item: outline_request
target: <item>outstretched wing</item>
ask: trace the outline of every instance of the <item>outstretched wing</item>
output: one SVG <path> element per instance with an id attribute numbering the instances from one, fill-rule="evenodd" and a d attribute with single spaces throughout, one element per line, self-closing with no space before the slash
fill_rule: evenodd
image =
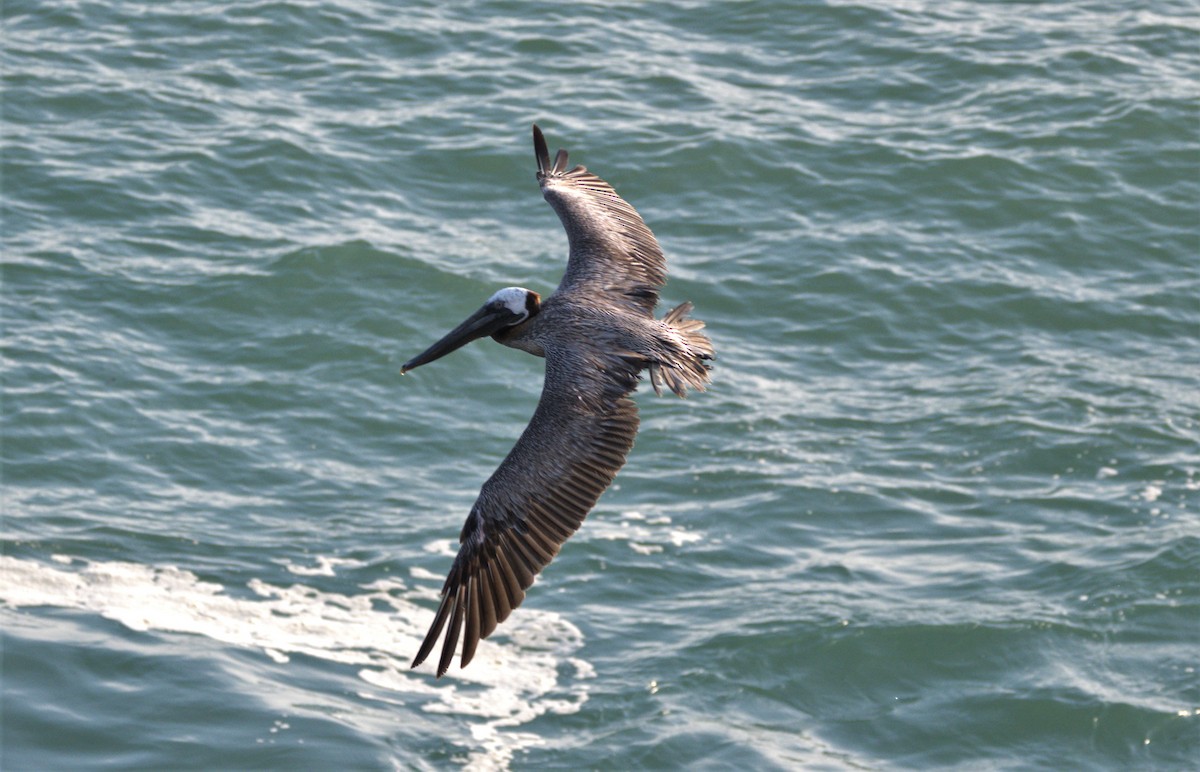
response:
<path id="1" fill-rule="evenodd" d="M 472 661 L 478 642 L 492 633 L 524 599 L 525 591 L 575 531 L 623 465 L 639 426 L 636 405 L 626 396 L 637 384 L 637 366 L 598 351 L 547 350 L 544 390 L 532 420 L 508 456 L 482 488 L 460 534 L 460 550 L 450 570 L 433 623 L 412 664 L 413 668 L 426 659 L 449 621 L 437 669 L 438 678 L 447 671 L 461 636 L 462 643 L 461 667 Z"/>
<path id="2" fill-rule="evenodd" d="M 666 262 L 659 244 L 636 210 L 619 196 L 609 184 L 580 165 L 567 171 L 567 151 L 559 150 L 552 165 L 545 139 L 535 124 L 533 135 L 538 168 L 537 177 L 544 196 L 559 216 L 569 239 L 569 262 L 558 291 L 582 291 L 590 294 L 605 293 L 607 302 L 615 302 L 642 313 L 652 314 L 658 300 L 658 290 L 666 281 Z"/>

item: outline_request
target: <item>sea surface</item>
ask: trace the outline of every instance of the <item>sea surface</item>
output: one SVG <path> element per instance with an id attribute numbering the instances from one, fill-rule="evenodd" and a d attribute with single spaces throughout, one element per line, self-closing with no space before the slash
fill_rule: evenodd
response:
<path id="1" fill-rule="evenodd" d="M 1193 2 L 500 2 L 7 2 L 3 3 L 2 724 L 0 768 L 17 770 L 854 769 L 1195 769 L 1200 763 L 1200 17 Z M 681 400 L 640 389 L 641 431 L 628 463 L 579 531 L 467 669 L 410 668 L 473 500 L 534 411 L 544 362 L 484 340 L 402 378 L 399 367 L 506 285 L 553 292 L 565 264 L 566 236 L 535 184 L 530 128 L 536 120 L 551 143 L 611 182 L 644 216 L 670 259 L 662 310 L 691 299 L 718 351 L 710 391 Z"/>

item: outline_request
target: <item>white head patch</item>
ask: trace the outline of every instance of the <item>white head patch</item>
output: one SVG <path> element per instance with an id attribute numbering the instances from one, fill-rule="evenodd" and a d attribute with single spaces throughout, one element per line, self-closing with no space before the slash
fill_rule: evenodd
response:
<path id="1" fill-rule="evenodd" d="M 507 307 L 512 313 L 523 318 L 528 316 L 527 299 L 530 290 L 519 287 L 507 287 L 496 292 L 489 299 L 488 304 L 500 303 Z"/>

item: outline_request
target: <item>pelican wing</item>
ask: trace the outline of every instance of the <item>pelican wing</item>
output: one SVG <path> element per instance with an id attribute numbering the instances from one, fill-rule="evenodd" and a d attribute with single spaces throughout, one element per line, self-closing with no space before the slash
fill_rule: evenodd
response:
<path id="1" fill-rule="evenodd" d="M 666 281 L 666 265 L 663 253 L 653 234 L 633 207 L 620 197 L 608 183 L 579 165 L 567 171 L 567 151 L 559 150 L 552 164 L 545 140 L 539 128 L 534 125 L 533 135 L 538 168 L 537 177 L 544 196 L 559 216 L 569 239 L 569 261 L 559 292 L 576 290 L 592 294 L 603 292 L 609 302 L 616 302 L 639 312 L 651 314 L 658 301 L 658 290 Z"/>
<path id="2" fill-rule="evenodd" d="M 535 576 L 553 559 L 562 544 L 574 533 L 624 463 L 638 428 L 637 406 L 626 395 L 636 387 L 638 365 L 596 349 L 547 349 L 544 391 L 530 423 L 506 459 L 483 486 L 460 534 L 461 546 L 444 585 L 435 618 L 413 662 L 414 668 L 426 659 L 449 621 L 437 669 L 438 678 L 447 671 L 460 638 L 462 642 L 461 667 L 472 660 L 479 640 L 488 636 L 522 601 Z"/>

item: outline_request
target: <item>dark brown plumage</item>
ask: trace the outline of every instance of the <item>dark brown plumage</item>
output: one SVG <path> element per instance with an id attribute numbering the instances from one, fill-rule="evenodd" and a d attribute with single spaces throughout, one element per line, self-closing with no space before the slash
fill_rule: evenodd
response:
<path id="1" fill-rule="evenodd" d="M 460 534 L 460 550 L 451 567 L 434 620 L 414 660 L 414 668 L 427 658 L 445 629 L 437 676 L 445 674 L 461 638 L 461 667 L 471 662 L 477 647 L 524 599 L 525 591 L 575 531 L 623 465 L 638 429 L 637 408 L 628 395 L 636 389 L 640 371 L 648 368 L 656 392 L 664 384 L 682 398 L 688 387 L 703 391 L 713 350 L 700 321 L 686 318 L 692 304 L 684 303 L 658 321 L 651 316 L 667 273 L 663 253 L 639 214 L 605 182 L 580 166 L 567 170 L 567 152 L 559 150 L 552 165 L 544 138 L 535 125 L 534 142 L 541 190 L 564 224 L 570 247 L 567 269 L 557 291 L 542 303 L 538 294 L 519 288 L 502 289 L 460 326 L 402 368 L 405 372 L 446 354 L 473 339 L 487 335 L 508 346 L 546 357 L 543 393 L 531 421 L 505 460 L 484 484 Z"/>

